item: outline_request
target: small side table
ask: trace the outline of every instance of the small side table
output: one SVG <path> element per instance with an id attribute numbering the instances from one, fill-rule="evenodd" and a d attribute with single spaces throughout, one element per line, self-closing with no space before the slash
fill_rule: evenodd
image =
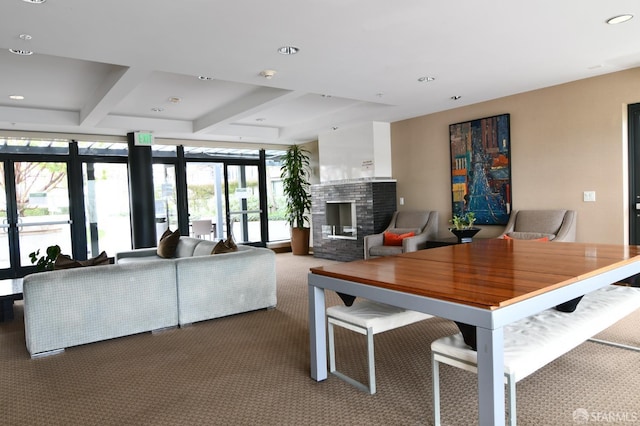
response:
<path id="1" fill-rule="evenodd" d="M 0 280 L 0 322 L 14 320 L 14 314 L 13 305 L 15 300 L 22 300 L 23 296 L 23 278 L 10 279 Z"/>
<path id="2" fill-rule="evenodd" d="M 426 242 L 426 249 L 428 249 L 446 246 L 459 244 L 458 239 L 457 237 L 450 237 L 448 238 L 439 238 L 435 240 L 431 240 Z"/>

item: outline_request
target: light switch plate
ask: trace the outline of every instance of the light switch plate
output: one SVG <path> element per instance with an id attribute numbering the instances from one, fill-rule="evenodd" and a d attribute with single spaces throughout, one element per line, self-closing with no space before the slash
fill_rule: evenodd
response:
<path id="1" fill-rule="evenodd" d="M 586 202 L 595 202 L 596 200 L 596 195 L 595 191 L 584 191 L 583 194 L 583 201 Z"/>

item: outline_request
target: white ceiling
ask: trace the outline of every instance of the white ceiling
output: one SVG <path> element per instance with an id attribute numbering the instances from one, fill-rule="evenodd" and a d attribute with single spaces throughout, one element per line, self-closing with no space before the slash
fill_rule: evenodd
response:
<path id="1" fill-rule="evenodd" d="M 156 137 L 216 141 L 234 141 L 287 144 L 316 140 L 319 134 L 365 122 L 378 121 L 391 122 L 580 79 L 640 66 L 640 2 L 636 0 L 439 1 L 431 0 L 320 0 L 224 1 L 202 0 L 50 0 L 38 5 L 19 0 L 0 1 L 0 129 L 119 135 L 138 130 L 153 131 Z M 611 27 L 604 20 L 625 13 L 637 15 L 631 21 Z M 282 45 L 296 45 L 301 51 L 295 56 L 283 56 L 276 51 Z M 32 50 L 32 56 L 18 56 L 8 52 L 10 48 Z M 270 81 L 258 74 L 267 68 L 278 72 Z M 436 77 L 433 82 L 417 82 L 421 76 Z M 26 98 L 17 102 L 8 96 L 17 94 Z M 30 34 L 32 40 L 21 40 L 20 34 Z M 181 97 L 180 103 L 169 102 L 170 97 Z M 198 76 L 213 77 L 210 81 L 198 80 Z"/>

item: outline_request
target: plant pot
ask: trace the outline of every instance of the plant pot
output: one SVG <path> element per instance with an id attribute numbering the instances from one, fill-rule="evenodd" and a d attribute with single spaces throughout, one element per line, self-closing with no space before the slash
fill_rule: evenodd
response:
<path id="1" fill-rule="evenodd" d="M 309 255 L 310 228 L 299 228 L 295 227 L 291 229 L 291 247 L 293 255 Z"/>
<path id="2" fill-rule="evenodd" d="M 458 243 L 467 243 L 472 242 L 472 237 L 481 230 L 479 228 L 457 229 L 450 228 L 450 230 L 458 239 Z"/>

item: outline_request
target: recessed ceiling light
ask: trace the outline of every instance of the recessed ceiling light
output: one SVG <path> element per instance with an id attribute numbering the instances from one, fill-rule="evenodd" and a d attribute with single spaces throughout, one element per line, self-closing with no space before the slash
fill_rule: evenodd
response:
<path id="1" fill-rule="evenodd" d="M 181 98 L 179 97 L 170 97 L 168 98 L 169 102 L 176 104 L 181 102 Z"/>
<path id="2" fill-rule="evenodd" d="M 279 48 L 278 49 L 278 53 L 282 54 L 283 55 L 293 55 L 298 53 L 299 52 L 299 48 L 295 46 L 291 46 L 289 45 L 287 46 L 283 46 Z"/>
<path id="3" fill-rule="evenodd" d="M 25 99 L 23 95 L 9 95 L 9 98 L 13 100 L 23 100 Z"/>
<path id="4" fill-rule="evenodd" d="M 164 111 L 164 109 L 160 107 L 155 107 L 151 108 L 151 111 L 156 112 L 160 112 Z"/>
<path id="5" fill-rule="evenodd" d="M 266 118 L 256 118 L 257 123 L 258 122 L 262 122 L 266 121 Z"/>
<path id="6" fill-rule="evenodd" d="M 450 97 L 452 98 L 450 99 L 454 100 L 458 100 L 463 96 L 458 95 L 455 95 Z"/>
<path id="7" fill-rule="evenodd" d="M 32 36 L 28 34 L 20 34 L 19 37 L 22 41 L 23 40 L 27 41 L 32 39 Z"/>
<path id="8" fill-rule="evenodd" d="M 45 2 L 47 0 L 23 0 L 24 2 L 34 4 L 41 4 Z"/>
<path id="9" fill-rule="evenodd" d="M 338 126 L 334 126 L 333 125 L 332 130 L 334 130 L 334 131 L 339 129 L 339 127 Z"/>
<path id="10" fill-rule="evenodd" d="M 425 76 L 418 78 L 418 81 L 421 82 L 431 82 L 435 80 L 435 77 L 432 77 Z"/>
<path id="11" fill-rule="evenodd" d="M 628 21 L 632 19 L 634 15 L 630 14 L 623 14 L 621 15 L 615 16 L 610 18 L 606 20 L 606 23 L 612 25 L 623 23 Z"/>
<path id="12" fill-rule="evenodd" d="M 33 51 L 21 49 L 9 49 L 10 52 L 14 54 L 24 56 L 28 56 L 33 54 Z"/>
<path id="13" fill-rule="evenodd" d="M 325 94 L 320 95 L 324 98 L 331 98 L 332 96 L 333 95 Z"/>
<path id="14" fill-rule="evenodd" d="M 199 78 L 197 79 L 205 81 L 209 81 L 213 80 L 213 77 L 205 76 L 202 75 L 197 77 Z"/>

